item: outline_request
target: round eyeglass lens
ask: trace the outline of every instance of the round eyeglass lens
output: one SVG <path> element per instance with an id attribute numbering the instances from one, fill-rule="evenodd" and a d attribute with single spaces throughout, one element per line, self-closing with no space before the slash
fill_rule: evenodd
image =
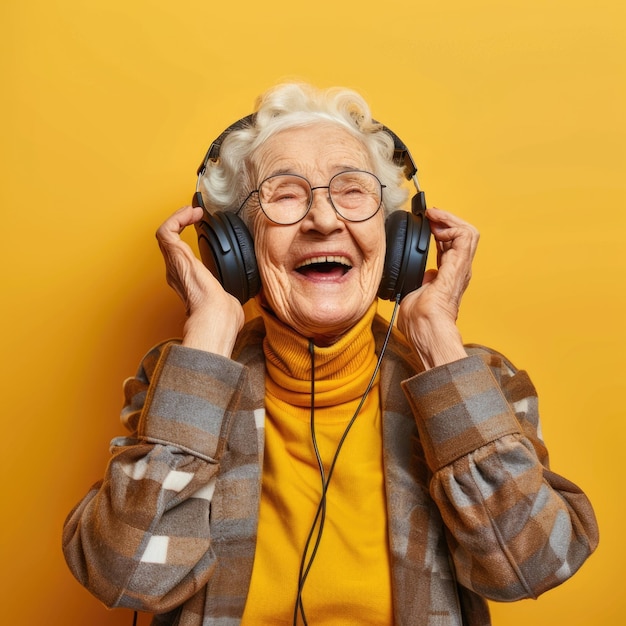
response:
<path id="1" fill-rule="evenodd" d="M 259 202 L 263 211 L 269 219 L 277 223 L 286 225 L 298 222 L 305 216 L 308 210 L 312 193 L 308 181 L 300 176 L 292 175 L 275 175 L 264 180 L 259 187 L 258 194 Z"/>
<path id="2" fill-rule="evenodd" d="M 368 172 L 360 171 L 347 171 L 334 175 L 329 184 L 329 192 L 335 210 L 344 218 L 351 221 L 363 221 L 372 217 L 379 210 L 382 200 L 382 185 L 376 176 Z"/>

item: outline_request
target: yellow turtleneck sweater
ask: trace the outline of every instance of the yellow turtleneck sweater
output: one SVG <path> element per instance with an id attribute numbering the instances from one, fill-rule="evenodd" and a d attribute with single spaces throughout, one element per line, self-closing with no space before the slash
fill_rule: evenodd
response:
<path id="1" fill-rule="evenodd" d="M 264 346 L 267 365 L 266 386 L 265 451 L 257 544 L 251 584 L 242 623 L 247 626 L 292 625 L 302 553 L 320 500 L 321 479 L 311 437 L 311 358 L 308 339 L 299 336 L 264 310 L 263 315 L 267 333 Z M 377 380 L 352 426 L 339 455 L 327 493 L 326 516 L 321 542 L 307 578 L 302 597 L 307 620 L 310 625 L 388 625 L 392 623 L 391 589 L 382 462 L 381 414 Z M 315 432 L 326 476 L 342 435 L 356 411 L 375 368 L 376 356 L 371 325 L 377 308 L 375 303 L 363 319 L 333 346 L 315 349 Z"/>

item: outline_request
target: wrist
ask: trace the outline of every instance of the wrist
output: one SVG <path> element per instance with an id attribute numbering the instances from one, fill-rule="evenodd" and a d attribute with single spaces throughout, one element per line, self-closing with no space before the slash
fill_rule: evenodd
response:
<path id="1" fill-rule="evenodd" d="M 459 329 L 453 324 L 433 324 L 422 322 L 417 329 L 413 330 L 408 333 L 407 339 L 423 363 L 426 369 L 430 369 L 462 359 L 467 356 Z"/>
<path id="2" fill-rule="evenodd" d="M 230 358 L 239 332 L 243 324 L 243 320 L 233 319 L 233 316 L 229 319 L 214 315 L 207 315 L 193 314 L 186 321 L 183 332 L 182 346 L 188 347 L 209 352 Z"/>

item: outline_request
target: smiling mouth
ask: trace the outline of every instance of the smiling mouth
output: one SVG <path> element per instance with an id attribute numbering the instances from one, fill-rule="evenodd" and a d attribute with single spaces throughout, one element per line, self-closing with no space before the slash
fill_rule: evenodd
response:
<path id="1" fill-rule="evenodd" d="M 308 276 L 318 275 L 322 274 L 328 277 L 339 277 L 345 275 L 352 267 L 349 261 L 346 257 L 325 255 L 306 259 L 295 268 L 297 272 L 303 275 Z"/>

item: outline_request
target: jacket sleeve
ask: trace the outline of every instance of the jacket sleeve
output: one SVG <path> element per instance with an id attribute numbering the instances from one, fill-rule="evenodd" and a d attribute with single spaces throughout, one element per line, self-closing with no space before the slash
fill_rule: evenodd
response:
<path id="1" fill-rule="evenodd" d="M 103 479 L 93 487 L 66 519 L 63 535 L 63 549 L 68 565 L 78 581 L 109 607 L 123 606 L 156 612 L 164 612 L 182 603 L 206 583 L 214 568 L 215 556 L 212 549 L 209 516 L 211 500 L 231 417 L 238 402 L 246 368 L 230 360 L 170 343 L 156 348 L 145 357 L 136 376 L 124 382 L 125 404 L 121 419 L 132 432 L 132 436 L 116 438 L 112 443 L 112 455 Z"/>
<path id="2" fill-rule="evenodd" d="M 590 555 L 598 543 L 598 529 L 591 505 L 584 493 L 574 484 L 550 470 L 547 451 L 541 436 L 536 392 L 527 374 L 517 370 L 500 354 L 483 348 L 470 348 L 466 358 L 420 374 L 402 383 L 415 416 L 420 437 L 432 475 L 430 492 L 442 515 L 459 582 L 484 597 L 499 601 L 533 598 L 568 579 Z"/>

